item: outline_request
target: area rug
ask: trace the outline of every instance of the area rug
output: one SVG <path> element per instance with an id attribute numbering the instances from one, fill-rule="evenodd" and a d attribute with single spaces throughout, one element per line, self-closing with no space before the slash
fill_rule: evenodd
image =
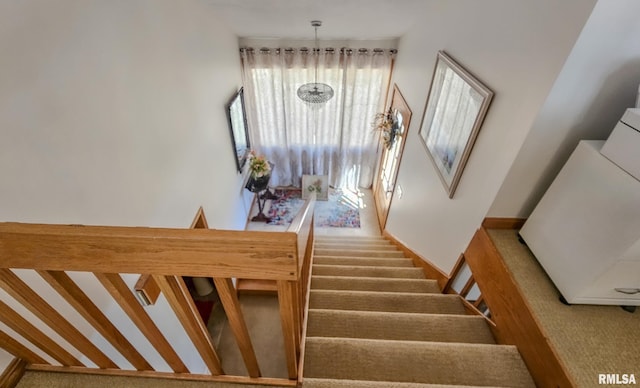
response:
<path id="1" fill-rule="evenodd" d="M 314 216 L 316 227 L 331 227 L 354 228 L 360 228 L 359 200 L 355 194 L 350 192 L 336 189 L 329 190 L 329 197 L 328 201 L 316 201 Z M 301 198 L 301 189 L 276 189 L 275 194 L 279 199 L 272 200 L 269 211 L 267 215 L 271 220 L 269 225 L 288 225 L 298 213 L 304 204 L 305 201 Z"/>

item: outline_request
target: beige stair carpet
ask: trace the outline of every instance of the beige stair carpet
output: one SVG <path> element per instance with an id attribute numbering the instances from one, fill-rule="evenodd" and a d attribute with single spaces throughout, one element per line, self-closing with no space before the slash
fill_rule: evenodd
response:
<path id="1" fill-rule="evenodd" d="M 385 387 L 392 388 L 493 386 L 498 387 L 535 387 L 532 379 L 516 348 L 512 346 L 496 345 L 484 317 L 467 315 L 460 296 L 442 294 L 436 282 L 425 278 L 422 269 L 414 267 L 410 259 L 383 238 L 333 237 L 324 236 L 317 239 L 313 264 L 306 340 L 305 345 L 304 388 L 336 388 Z"/>

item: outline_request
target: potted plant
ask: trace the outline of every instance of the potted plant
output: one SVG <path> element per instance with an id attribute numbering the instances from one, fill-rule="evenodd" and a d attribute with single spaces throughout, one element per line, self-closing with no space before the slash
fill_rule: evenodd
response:
<path id="1" fill-rule="evenodd" d="M 263 156 L 257 156 L 254 151 L 251 151 L 249 155 L 249 169 L 250 177 L 246 187 L 253 192 L 258 192 L 266 189 L 270 180 L 271 170 L 271 166 L 267 159 Z"/>

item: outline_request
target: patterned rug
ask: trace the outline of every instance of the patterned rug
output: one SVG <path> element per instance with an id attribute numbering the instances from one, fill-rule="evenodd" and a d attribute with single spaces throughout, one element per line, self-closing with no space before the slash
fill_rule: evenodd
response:
<path id="1" fill-rule="evenodd" d="M 351 192 L 331 189 L 329 193 L 329 197 L 328 201 L 316 201 L 314 214 L 316 227 L 329 227 L 360 228 L 359 199 L 356 194 Z M 271 205 L 267 217 L 271 217 L 270 225 L 288 225 L 301 209 L 305 201 L 301 197 L 301 189 L 275 189 L 275 195 L 279 198 L 271 201 Z"/>

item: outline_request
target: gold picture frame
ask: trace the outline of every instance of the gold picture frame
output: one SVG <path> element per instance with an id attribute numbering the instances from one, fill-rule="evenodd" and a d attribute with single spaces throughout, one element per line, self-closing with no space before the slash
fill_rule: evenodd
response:
<path id="1" fill-rule="evenodd" d="M 435 167 L 448 195 L 452 198 L 462 175 L 465 166 L 485 117 L 494 93 L 443 51 L 438 51 L 437 58 L 419 133 L 428 154 Z"/>

